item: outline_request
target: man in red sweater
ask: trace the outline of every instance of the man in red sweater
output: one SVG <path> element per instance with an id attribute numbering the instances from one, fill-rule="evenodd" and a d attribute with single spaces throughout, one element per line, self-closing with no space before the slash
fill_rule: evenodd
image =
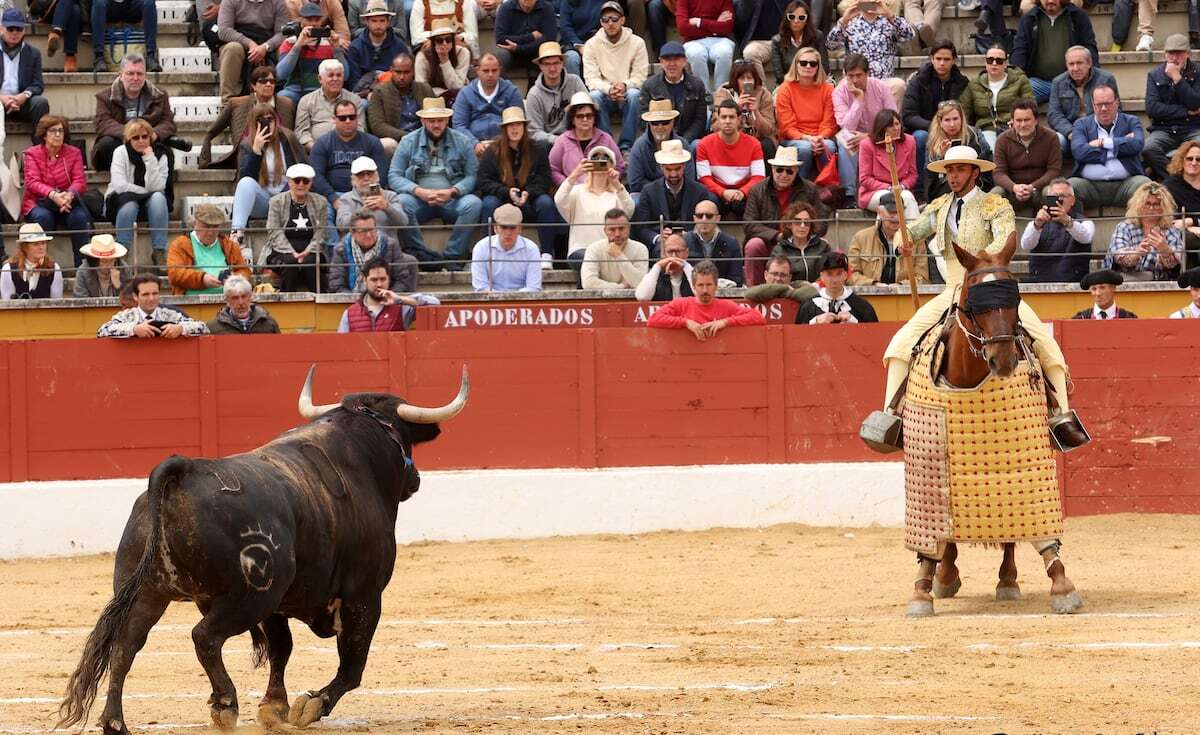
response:
<path id="1" fill-rule="evenodd" d="M 765 178 L 766 171 L 763 151 L 758 139 L 740 132 L 740 111 L 736 102 L 728 98 L 717 107 L 716 132 L 702 138 L 696 150 L 697 175 L 701 183 L 718 197 L 722 215 L 740 219 L 745 209 L 747 193 L 752 186 Z"/>
<path id="2" fill-rule="evenodd" d="M 647 323 L 652 328 L 688 328 L 699 342 L 715 336 L 727 326 L 765 325 L 765 319 L 757 309 L 743 307 L 730 300 L 716 298 L 718 270 L 713 262 L 706 260 L 696 265 L 692 271 L 692 288 L 695 296 L 677 298 L 654 312 Z"/>

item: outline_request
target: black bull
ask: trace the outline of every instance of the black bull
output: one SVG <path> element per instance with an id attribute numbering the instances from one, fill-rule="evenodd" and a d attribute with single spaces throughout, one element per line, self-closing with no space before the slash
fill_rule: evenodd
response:
<path id="1" fill-rule="evenodd" d="M 248 453 L 216 460 L 172 456 L 156 467 L 131 513 L 117 552 L 113 596 L 90 634 L 60 709 L 60 727 L 74 725 L 87 717 L 105 673 L 109 672 L 107 699 L 101 722 L 105 733 L 127 733 L 121 699 L 125 677 L 151 629 L 172 601 L 194 601 L 203 617 L 191 632 L 196 654 L 212 684 L 211 715 L 216 726 L 232 729 L 238 717 L 238 696 L 220 655 L 226 639 L 250 632 L 256 665 L 269 662 L 269 680 L 258 721 L 267 726 L 284 721 L 303 727 L 329 714 L 343 694 L 359 685 L 381 610 L 381 596 L 392 574 L 396 552 L 395 529 L 398 505 L 419 489 L 419 475 L 411 460 L 413 445 L 438 437 L 438 422 L 455 417 L 466 404 L 469 386 L 465 367 L 458 397 L 441 408 L 421 408 L 386 394 L 350 394 L 338 404 L 312 406 L 313 367 L 298 400 L 301 414 L 311 421 Z M 289 709 L 283 674 L 293 646 L 287 618 L 301 619 L 320 637 L 336 636 L 340 663 L 335 678 L 323 689 L 299 696 Z"/>

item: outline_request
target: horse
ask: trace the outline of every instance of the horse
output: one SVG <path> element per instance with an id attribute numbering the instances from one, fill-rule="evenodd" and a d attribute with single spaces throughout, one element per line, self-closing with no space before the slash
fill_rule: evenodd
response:
<path id="1" fill-rule="evenodd" d="M 1016 248 L 1016 236 L 1013 232 L 1002 251 L 994 255 L 983 252 L 973 256 L 953 243 L 955 254 L 967 272 L 956 304 L 948 313 L 941 336 L 945 349 L 936 373 L 938 385 L 952 389 L 969 390 L 977 388 L 990 377 L 1011 378 L 1024 357 L 1032 370 L 1037 363 L 1019 327 L 1018 311 L 1020 303 L 1019 287 L 1008 266 Z M 945 543 L 939 559 L 918 551 L 919 572 L 907 609 L 909 618 L 934 615 L 933 599 L 953 597 L 962 585 L 956 562 L 958 550 L 953 541 Z M 1060 539 L 1054 538 L 1032 542 L 1043 558 L 1051 585 L 1051 610 L 1056 613 L 1070 613 L 1082 608 L 1082 600 L 1066 574 L 1063 562 L 1059 555 Z M 996 589 L 996 600 L 1017 600 L 1021 597 L 1015 560 L 1015 542 L 1002 542 L 1003 554 Z M 971 298 L 972 288 L 976 288 L 976 298 Z"/>

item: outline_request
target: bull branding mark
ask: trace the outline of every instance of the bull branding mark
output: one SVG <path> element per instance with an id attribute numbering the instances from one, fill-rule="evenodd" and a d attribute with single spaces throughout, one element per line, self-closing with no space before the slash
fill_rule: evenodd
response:
<path id="1" fill-rule="evenodd" d="M 263 530 L 261 524 L 255 528 L 248 527 L 239 534 L 242 539 L 256 539 L 244 547 L 239 554 L 240 567 L 245 581 L 253 590 L 265 592 L 271 588 L 274 574 L 273 551 L 279 548 L 270 534 Z"/>

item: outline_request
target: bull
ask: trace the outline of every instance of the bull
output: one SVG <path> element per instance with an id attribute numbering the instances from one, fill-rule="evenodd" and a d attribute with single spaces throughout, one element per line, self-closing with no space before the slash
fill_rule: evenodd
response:
<path id="1" fill-rule="evenodd" d="M 59 710 L 61 728 L 86 719 L 107 671 L 107 698 L 100 724 L 107 735 L 128 734 L 121 698 L 126 675 L 149 633 L 172 601 L 193 601 L 203 616 L 191 631 L 196 654 L 211 683 L 210 714 L 215 726 L 232 730 L 238 719 L 238 695 L 222 661 L 222 646 L 231 637 L 250 632 L 255 666 L 269 663 L 269 682 L 258 711 L 258 722 L 268 728 L 285 722 L 302 728 L 330 714 L 342 696 L 359 685 L 381 612 L 382 594 L 392 575 L 396 551 L 395 528 L 399 504 L 419 489 L 419 475 L 411 458 L 414 445 L 437 438 L 440 423 L 456 416 L 466 405 L 470 383 L 464 366 L 459 394 L 448 404 L 435 408 L 418 407 L 386 393 L 346 394 L 338 404 L 312 404 L 313 365 L 299 396 L 299 412 L 308 422 L 247 453 L 221 459 L 167 458 L 151 472 L 147 491 L 136 500 L 120 542 L 115 564 L 114 593 L 88 638 Z M 288 619 L 300 619 L 320 638 L 337 637 L 338 671 L 327 687 L 298 696 L 289 708 L 283 674 L 293 647 Z"/>

